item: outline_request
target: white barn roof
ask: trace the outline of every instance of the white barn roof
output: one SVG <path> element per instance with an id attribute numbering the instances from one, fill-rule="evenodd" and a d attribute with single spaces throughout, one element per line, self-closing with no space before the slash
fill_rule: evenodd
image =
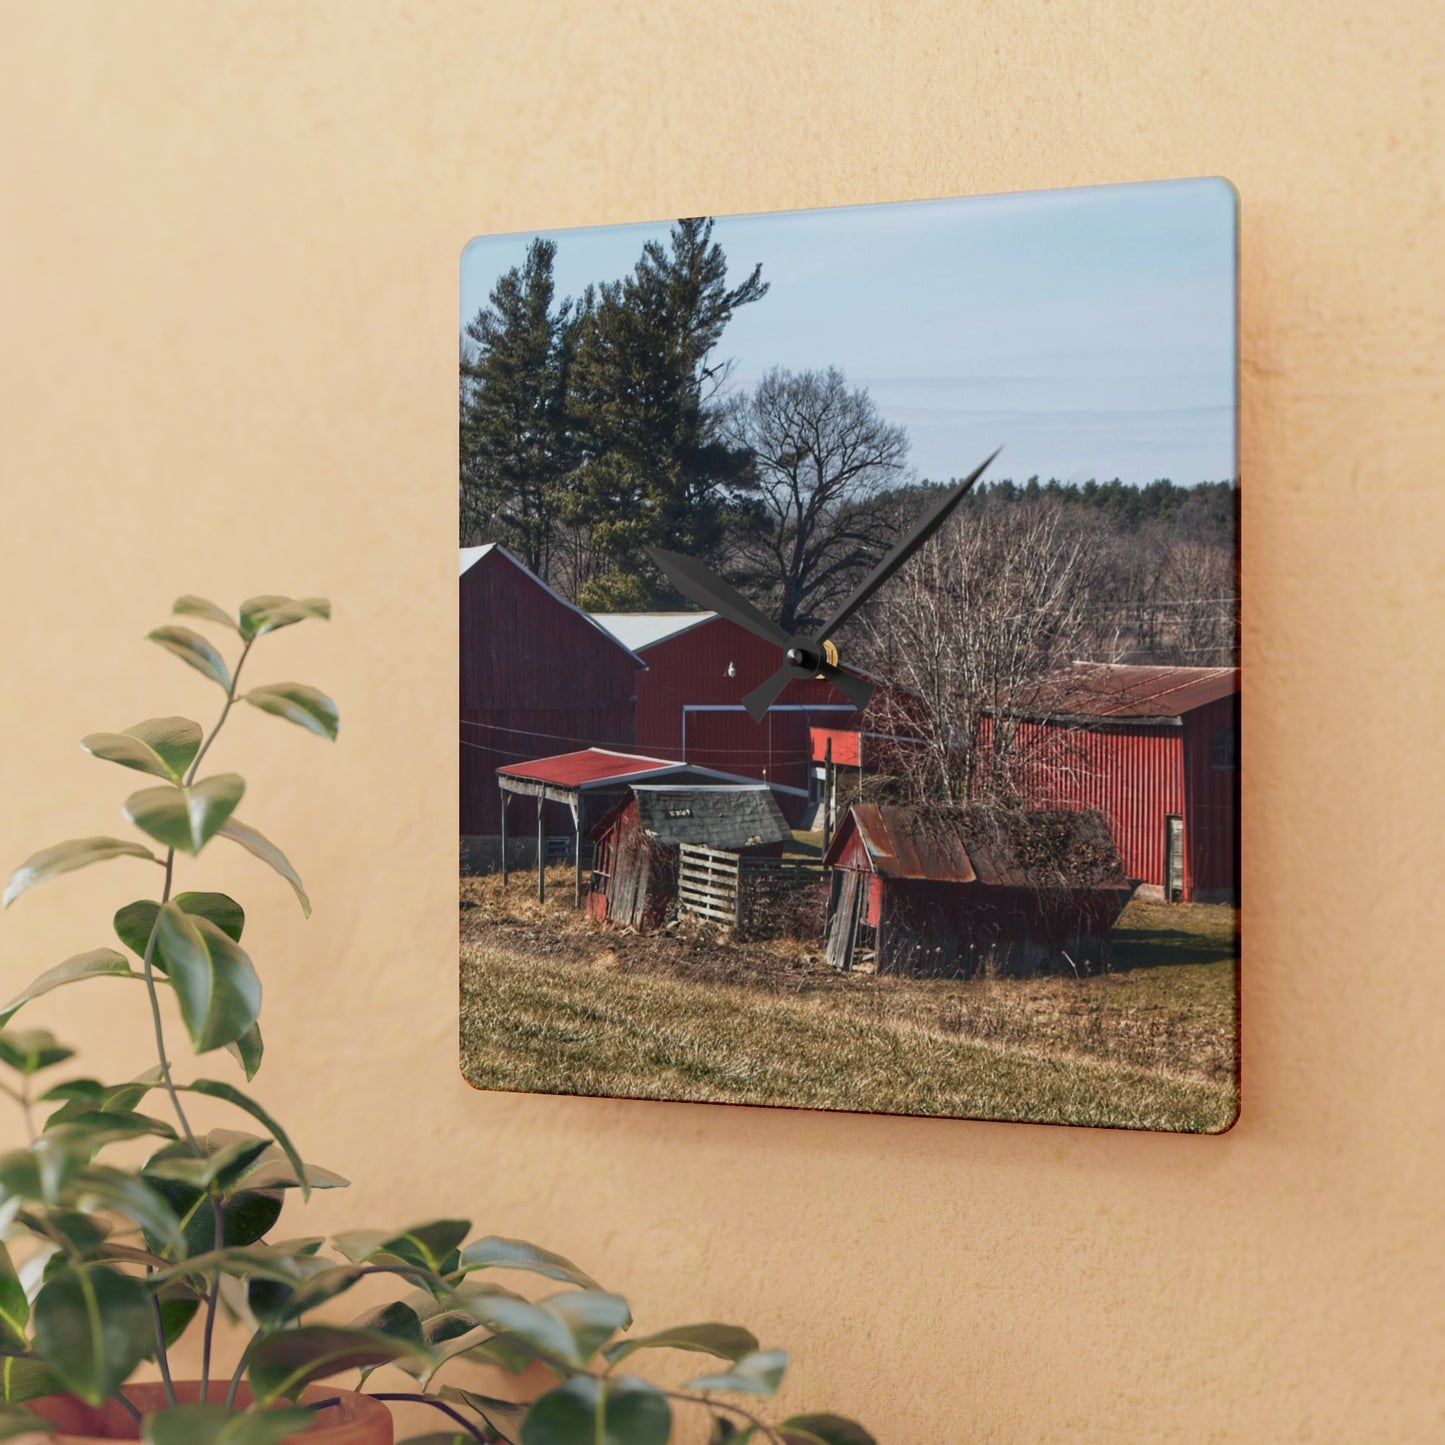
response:
<path id="1" fill-rule="evenodd" d="M 713 612 L 655 612 L 651 613 L 590 614 L 593 621 L 609 632 L 628 649 L 634 653 L 692 629 L 715 618 L 717 614 Z"/>

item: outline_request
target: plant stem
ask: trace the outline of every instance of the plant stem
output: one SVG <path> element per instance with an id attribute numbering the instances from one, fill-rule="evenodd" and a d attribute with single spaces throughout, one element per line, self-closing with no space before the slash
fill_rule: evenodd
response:
<path id="1" fill-rule="evenodd" d="M 716 1400 L 700 1395 L 693 1395 L 681 1392 L 661 1390 L 659 1392 L 669 1399 L 699 1405 L 713 1411 L 724 1410 L 740 1416 L 754 1428 L 762 1431 L 768 1440 L 778 1445 L 782 1445 L 781 1437 L 763 1420 L 742 1407 Z"/>
<path id="2" fill-rule="evenodd" d="M 235 1398 L 238 1391 L 242 1376 L 249 1361 L 250 1354 L 262 1336 L 258 1330 L 248 1342 L 243 1350 L 230 1380 L 225 1400 L 226 1407 L 231 1408 L 234 1404 Z"/>
<path id="3" fill-rule="evenodd" d="M 117 1390 L 114 1397 L 123 1408 L 136 1422 L 141 1422 L 143 1418 L 140 1410 L 124 1394 L 122 1390 Z"/>
<path id="4" fill-rule="evenodd" d="M 148 938 L 143 958 L 144 977 L 151 1008 L 155 1039 L 163 1082 L 192 1153 L 198 1158 L 203 1158 L 204 1154 L 191 1129 L 172 1079 L 165 1046 L 163 1022 L 154 975 L 153 957 L 161 915 L 159 909 Z M 162 910 L 169 901 L 173 877 L 175 849 L 168 849 L 165 861 L 165 879 L 161 904 Z"/>
<path id="5" fill-rule="evenodd" d="M 184 785 L 189 786 L 194 780 L 201 762 L 224 723 L 236 697 L 236 688 L 242 668 L 255 641 L 254 637 L 245 643 L 232 675 L 231 685 L 228 691 L 225 704 L 218 719 L 211 732 L 206 738 L 194 759 L 191 767 L 184 780 Z"/>
<path id="6" fill-rule="evenodd" d="M 221 1270 L 218 1263 L 206 1296 L 206 1321 L 204 1331 L 201 1376 L 201 1401 L 207 1400 L 214 1329 L 220 1288 Z M 220 1199 L 213 1193 L 211 1199 L 214 1216 L 214 1248 L 218 1253 L 224 1249 L 224 1210 Z"/>
<path id="7" fill-rule="evenodd" d="M 34 1124 L 32 1105 L 27 1080 L 25 1086 L 19 1090 L 0 1082 L 0 1092 L 15 1101 L 22 1109 L 30 1142 L 34 1145 L 37 1136 Z"/>
<path id="8" fill-rule="evenodd" d="M 150 1298 L 157 1346 L 157 1361 L 166 1393 L 168 1403 L 174 1405 L 178 1402 L 169 1366 L 168 1353 L 160 1304 L 158 1294 L 152 1293 Z M 147 1265 L 146 1272 L 148 1277 L 154 1275 L 154 1269 Z"/>
<path id="9" fill-rule="evenodd" d="M 428 1395 L 416 1393 L 375 1393 L 368 1396 L 383 1402 L 408 1402 L 424 1404 L 442 1412 L 463 1428 L 483 1445 L 488 1445 L 494 1437 L 489 1432 L 485 1433 L 476 1425 L 446 1403 Z"/>

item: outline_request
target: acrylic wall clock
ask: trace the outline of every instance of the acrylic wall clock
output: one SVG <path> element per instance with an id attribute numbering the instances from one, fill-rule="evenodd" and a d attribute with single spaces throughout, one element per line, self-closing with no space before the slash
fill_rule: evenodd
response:
<path id="1" fill-rule="evenodd" d="M 1226 1130 L 1238 1114 L 1237 198 L 1226 182 L 1205 179 L 478 238 L 462 253 L 460 334 L 460 1045 L 463 1073 L 476 1088 L 1201 1132 Z"/>

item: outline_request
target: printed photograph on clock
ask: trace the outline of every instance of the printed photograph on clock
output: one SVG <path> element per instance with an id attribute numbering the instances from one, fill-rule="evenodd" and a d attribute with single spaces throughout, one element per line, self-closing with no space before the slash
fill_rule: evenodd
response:
<path id="1" fill-rule="evenodd" d="M 478 237 L 461 254 L 459 352 L 459 934 L 461 1071 L 476 1088 L 1214 1133 L 1238 1116 L 1239 821 L 1237 197 L 1226 181 L 1202 179 Z"/>

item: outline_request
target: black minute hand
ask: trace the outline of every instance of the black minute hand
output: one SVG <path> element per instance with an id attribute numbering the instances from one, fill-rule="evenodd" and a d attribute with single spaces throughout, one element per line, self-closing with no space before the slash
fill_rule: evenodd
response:
<path id="1" fill-rule="evenodd" d="M 698 560 L 649 545 L 646 550 L 653 561 L 683 596 L 700 605 L 716 612 L 757 636 L 786 649 L 793 644 L 793 639 L 735 589 Z"/>
<path id="2" fill-rule="evenodd" d="M 817 635 L 819 643 L 830 637 L 884 584 L 943 523 L 957 504 L 1001 451 L 1000 446 L 965 479 L 946 494 L 920 519 L 909 533 L 892 549 Z"/>

